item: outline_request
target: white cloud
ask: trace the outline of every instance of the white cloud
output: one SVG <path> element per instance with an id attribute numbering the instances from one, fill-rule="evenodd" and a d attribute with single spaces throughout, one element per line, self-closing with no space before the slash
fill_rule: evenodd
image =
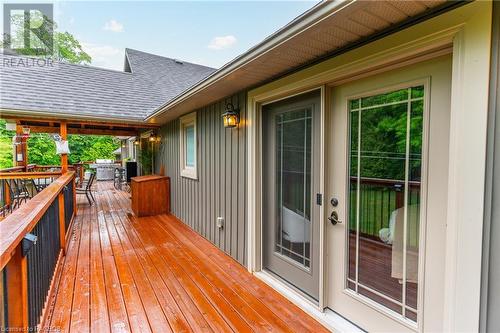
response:
<path id="1" fill-rule="evenodd" d="M 107 21 L 104 26 L 103 29 L 108 31 L 117 32 L 122 32 L 124 31 L 124 27 L 123 24 L 113 19 L 112 19 L 108 21 Z"/>
<path id="2" fill-rule="evenodd" d="M 124 58 L 124 50 L 112 46 L 106 45 L 100 45 L 91 43 L 81 42 L 83 50 L 89 54 L 92 58 L 92 65 L 94 66 L 117 70 L 123 70 Z"/>
<path id="3" fill-rule="evenodd" d="M 218 50 L 226 49 L 232 47 L 237 41 L 236 37 L 232 35 L 228 35 L 226 36 L 220 36 L 213 38 L 208 46 L 209 49 Z"/>

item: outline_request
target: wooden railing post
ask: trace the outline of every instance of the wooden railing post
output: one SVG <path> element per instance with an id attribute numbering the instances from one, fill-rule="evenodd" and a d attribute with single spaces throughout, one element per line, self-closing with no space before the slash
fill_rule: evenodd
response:
<path id="1" fill-rule="evenodd" d="M 65 219 L 65 210 L 64 191 L 64 187 L 61 191 L 58 196 L 59 214 L 59 224 L 60 240 L 60 244 L 62 251 L 63 255 L 65 255 L 66 243 Z"/>
<path id="2" fill-rule="evenodd" d="M 21 243 L 14 249 L 14 253 L 6 267 L 7 271 L 7 278 L 6 282 L 7 286 L 8 318 L 8 323 L 9 327 L 19 329 L 19 331 L 24 331 L 28 329 L 28 288 L 27 265 L 27 258 L 22 255 Z"/>
<path id="3" fill-rule="evenodd" d="M 73 194 L 73 214 L 72 218 L 75 218 L 77 213 L 77 209 L 76 192 L 76 185 L 77 187 L 76 181 L 76 177 L 74 177 L 73 180 L 73 188 L 72 186 Z M 80 178 L 80 180 L 81 182 L 83 178 Z"/>
<path id="4" fill-rule="evenodd" d="M 2 183 L 4 194 L 4 207 L 8 207 L 10 210 L 11 206 L 11 196 L 10 191 L 8 187 L 9 185 L 7 184 L 8 180 L 7 179 L 2 182 Z"/>
<path id="5" fill-rule="evenodd" d="M 66 154 L 61 154 L 61 171 L 63 174 L 67 172 L 68 170 L 68 155 Z M 67 123 L 64 121 L 63 120 L 60 124 L 60 135 L 62 140 L 67 140 Z"/>

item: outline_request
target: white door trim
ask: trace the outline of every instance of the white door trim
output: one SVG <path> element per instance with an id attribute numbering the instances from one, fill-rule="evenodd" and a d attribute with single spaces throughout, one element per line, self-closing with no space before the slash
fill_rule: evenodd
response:
<path id="1" fill-rule="evenodd" d="M 261 272 L 261 209 L 260 202 L 262 165 L 260 157 L 261 131 L 261 104 L 325 84 L 340 84 L 349 79 L 356 79 L 376 73 L 404 66 L 447 53 L 452 44 L 453 60 L 451 118 L 450 132 L 448 208 L 447 225 L 447 248 L 446 279 L 444 330 L 449 331 L 478 331 L 479 320 L 483 210 L 484 198 L 485 164 L 491 25 L 491 2 L 474 2 L 382 39 L 286 77 L 250 91 L 247 100 L 248 117 L 247 124 L 248 191 L 247 195 L 248 247 L 248 271 Z M 321 300 L 319 310 L 323 310 L 323 304 Z M 320 300 L 325 296 L 320 291 Z"/>
<path id="2" fill-rule="evenodd" d="M 454 38 L 450 136 L 448 192 L 447 242 L 446 249 L 447 261 L 446 265 L 445 316 L 444 326 L 447 331 L 479 331 L 482 242 L 486 157 L 486 148 L 491 34 L 491 3 L 487 3 L 490 10 L 475 16 L 458 32 Z"/>

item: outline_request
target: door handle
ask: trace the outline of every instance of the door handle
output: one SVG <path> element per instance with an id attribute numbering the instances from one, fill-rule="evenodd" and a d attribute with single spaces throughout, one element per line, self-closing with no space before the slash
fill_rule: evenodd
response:
<path id="1" fill-rule="evenodd" d="M 330 224 L 335 225 L 339 223 L 341 223 L 343 222 L 338 219 L 338 215 L 336 211 L 332 211 L 331 215 L 328 218 L 328 220 L 332 223 Z"/>

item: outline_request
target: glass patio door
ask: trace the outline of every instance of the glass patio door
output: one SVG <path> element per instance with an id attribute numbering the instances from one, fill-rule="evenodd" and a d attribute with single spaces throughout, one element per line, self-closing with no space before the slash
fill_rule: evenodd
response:
<path id="1" fill-rule="evenodd" d="M 319 235 L 318 206 L 314 200 L 317 192 L 319 175 L 317 170 L 319 166 L 317 149 L 319 141 L 318 132 L 320 92 L 312 92 L 267 105 L 263 109 L 263 168 L 264 172 L 263 191 L 263 260 L 264 268 L 292 285 L 313 299 L 318 300 L 318 252 Z"/>
<path id="2" fill-rule="evenodd" d="M 443 281 L 440 273 L 444 264 L 444 224 L 447 207 L 429 199 L 445 196 L 446 184 L 430 184 L 428 180 L 446 169 L 447 145 L 440 145 L 448 140 L 447 132 L 449 112 L 450 76 L 449 57 L 361 81 L 334 88 L 328 125 L 332 128 L 327 139 L 329 143 L 327 177 L 328 196 L 338 200 L 336 206 L 328 202 L 327 214 L 338 219 L 327 227 L 328 275 L 329 284 L 328 306 L 368 331 L 409 331 L 421 329 L 424 315 L 430 311 L 439 311 L 444 298 L 440 294 Z M 427 300 L 423 287 L 439 291 Z M 424 266 L 430 249 L 434 264 Z M 439 325 L 437 317 L 435 322 L 429 321 L 430 325 Z M 436 149 L 429 150 L 430 145 L 435 145 Z M 433 297 L 437 304 L 429 302 Z M 429 307 L 423 310 L 422 303 Z"/>

